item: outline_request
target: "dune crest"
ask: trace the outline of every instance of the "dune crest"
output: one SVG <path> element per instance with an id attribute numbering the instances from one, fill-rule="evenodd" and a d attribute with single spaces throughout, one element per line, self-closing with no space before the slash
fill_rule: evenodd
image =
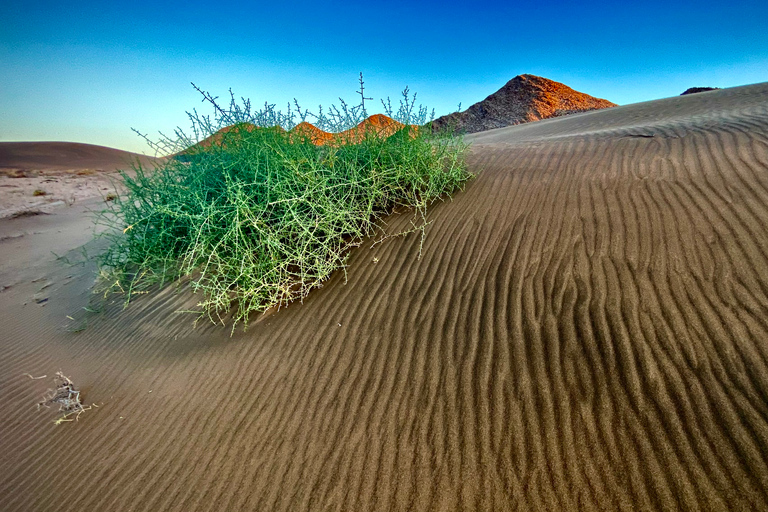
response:
<path id="1" fill-rule="evenodd" d="M 115 183 L 119 181 L 118 170 L 129 171 L 138 164 L 148 169 L 162 162 L 163 158 L 156 158 L 98 145 L 68 142 L 0 142 L 0 218 L 44 212 L 77 202 L 118 193 Z"/>
<path id="2" fill-rule="evenodd" d="M 310 123 L 306 121 L 301 122 L 287 133 L 295 134 L 301 137 L 306 136 L 316 145 L 351 143 L 357 143 L 367 134 L 372 133 L 381 137 L 387 137 L 402 129 L 405 125 L 382 114 L 374 114 L 360 122 L 357 126 L 338 133 L 324 131 Z M 223 134 L 238 130 L 252 131 L 258 127 L 250 123 L 243 123 L 225 127 L 198 143 L 199 146 L 206 147 L 213 143 L 220 143 L 223 138 Z M 278 130 L 284 131 L 282 127 L 277 127 Z M 413 125 L 414 130 L 419 128 Z"/>
<path id="3" fill-rule="evenodd" d="M 88 169 L 102 171 L 110 171 L 130 169 L 132 163 L 139 162 L 143 165 L 152 165 L 156 162 L 155 158 L 130 152 L 97 145 L 71 142 L 0 142 L 0 169 L 14 169 L 31 172 L 38 171 Z"/>
<path id="4" fill-rule="evenodd" d="M 398 130 L 405 126 L 383 114 L 376 114 L 370 116 L 361 122 L 355 127 L 338 133 L 326 132 L 305 121 L 294 128 L 289 132 L 304 136 L 309 136 L 313 143 L 317 145 L 321 145 L 339 143 L 355 143 L 360 141 L 366 134 L 373 133 L 378 136 L 383 137 L 387 137 L 393 134 Z"/>

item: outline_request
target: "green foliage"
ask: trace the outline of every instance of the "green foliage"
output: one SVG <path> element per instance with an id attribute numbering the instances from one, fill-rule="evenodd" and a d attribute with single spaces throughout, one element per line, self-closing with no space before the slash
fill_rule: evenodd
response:
<path id="1" fill-rule="evenodd" d="M 216 322 L 231 312 L 234 323 L 247 322 L 249 314 L 300 299 L 343 266 L 349 250 L 374 231 L 377 221 L 398 207 L 410 207 L 424 221 L 428 204 L 461 186 L 470 176 L 462 159 L 467 146 L 460 139 L 409 126 L 386 138 L 369 131 L 359 143 L 320 146 L 277 127 L 264 112 L 242 115 L 250 106 L 244 99 L 244 107 L 218 111 L 216 127 L 236 125 L 222 135 L 218 144 L 187 146 L 182 158 L 172 158 L 151 173 L 140 167 L 122 175 L 127 193 L 114 199 L 101 219 L 113 228 L 106 233 L 112 243 L 101 259 L 106 281 L 131 295 L 151 285 L 189 276 L 192 288 L 202 293 L 201 310 Z M 213 122 L 203 127 L 197 118 L 198 139 L 215 131 Z M 257 115 L 263 118 L 257 130 L 240 123 L 258 121 Z M 190 142 L 177 132 L 176 144 Z"/>

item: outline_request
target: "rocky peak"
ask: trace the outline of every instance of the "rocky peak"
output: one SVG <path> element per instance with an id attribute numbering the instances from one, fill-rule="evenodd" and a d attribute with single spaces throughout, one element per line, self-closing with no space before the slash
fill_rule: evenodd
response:
<path id="1" fill-rule="evenodd" d="M 433 122 L 433 128 L 440 129 L 449 128 L 457 132 L 471 133 L 575 113 L 616 106 L 614 103 L 576 91 L 561 83 L 530 74 L 523 74 L 513 78 L 500 89 L 483 100 L 469 107 L 466 111 L 453 113 L 437 119 Z"/>

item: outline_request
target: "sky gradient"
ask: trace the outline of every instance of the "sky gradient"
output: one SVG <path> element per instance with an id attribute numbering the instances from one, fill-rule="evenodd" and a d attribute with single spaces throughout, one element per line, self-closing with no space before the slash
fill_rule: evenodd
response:
<path id="1" fill-rule="evenodd" d="M 381 112 L 379 100 L 390 96 L 394 103 L 405 86 L 418 93 L 417 102 L 435 109 L 437 117 L 455 110 L 460 101 L 463 109 L 493 93 L 518 74 L 529 73 L 559 81 L 579 91 L 623 105 L 673 96 L 692 86 L 728 87 L 768 81 L 768 1 L 728 2 L 595 2 L 578 8 L 567 2 L 486 2 L 483 6 L 467 8 L 465 2 L 389 2 L 385 11 L 370 3 L 296 2 L 247 5 L 189 1 L 172 6 L 140 1 L 124 2 L 41 2 L 0 6 L 0 141 L 54 140 L 93 143 L 152 155 L 150 148 L 130 128 L 154 135 L 189 127 L 186 110 L 211 111 L 189 82 L 225 99 L 229 89 L 259 105 L 267 101 L 283 108 L 294 99 L 311 110 L 344 100 L 355 105 L 358 74 L 363 71 L 367 96 L 374 97 L 374 109 L 367 103 L 369 113 Z"/>

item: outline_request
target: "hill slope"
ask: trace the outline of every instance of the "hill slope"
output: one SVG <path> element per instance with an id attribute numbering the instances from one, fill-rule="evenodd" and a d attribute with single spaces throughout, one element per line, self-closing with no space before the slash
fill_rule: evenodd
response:
<path id="1" fill-rule="evenodd" d="M 69 142 L 0 142 L 0 168 L 27 170 L 61 170 L 84 169 L 111 171 L 122 169 L 130 169 L 130 164 L 138 160 L 144 164 L 154 162 L 154 158 L 125 151 L 97 145 Z"/>
<path id="2" fill-rule="evenodd" d="M 564 84 L 530 74 L 515 76 L 499 90 L 480 102 L 474 104 L 465 111 L 453 113 L 436 119 L 433 123 L 434 128 L 440 129 L 448 127 L 459 132 L 472 133 L 585 111 L 614 107 L 616 104 L 574 90 Z"/>

